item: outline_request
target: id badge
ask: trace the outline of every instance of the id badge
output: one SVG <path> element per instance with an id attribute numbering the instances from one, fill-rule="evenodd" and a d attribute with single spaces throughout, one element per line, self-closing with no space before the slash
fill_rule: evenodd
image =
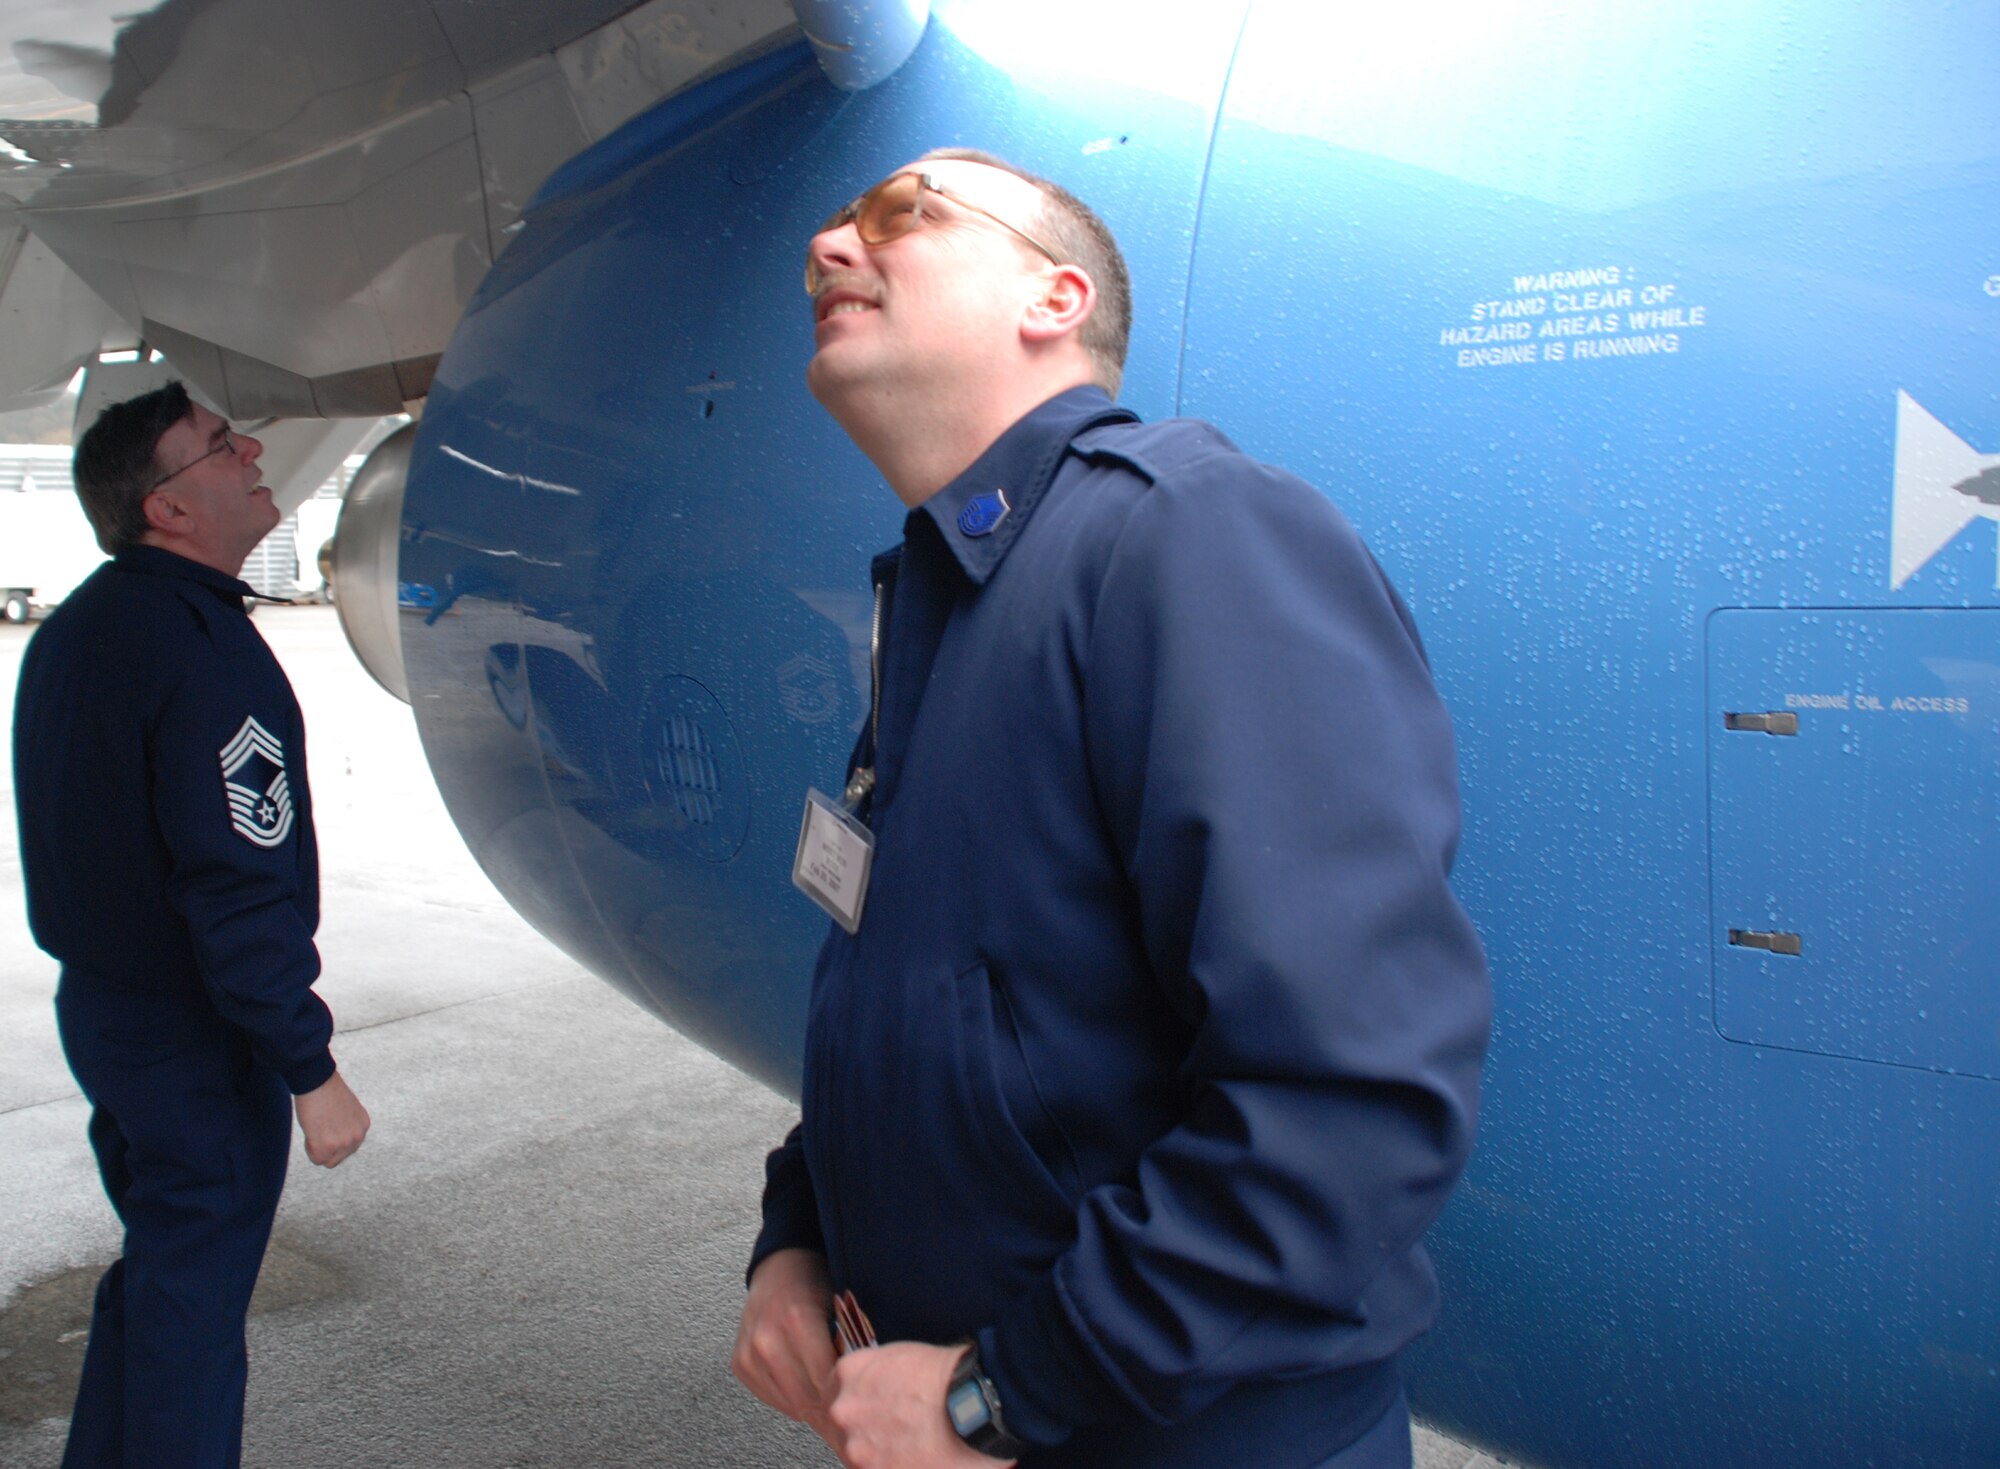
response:
<path id="1" fill-rule="evenodd" d="M 806 802 L 793 870 L 793 883 L 852 935 L 857 931 L 861 920 L 873 858 L 873 838 L 869 830 L 833 800 L 816 789 L 810 789 Z"/>

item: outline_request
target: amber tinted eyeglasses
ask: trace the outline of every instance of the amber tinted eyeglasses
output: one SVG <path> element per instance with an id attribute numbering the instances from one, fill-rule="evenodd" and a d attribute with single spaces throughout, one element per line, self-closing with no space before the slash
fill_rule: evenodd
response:
<path id="1" fill-rule="evenodd" d="M 923 223 L 923 195 L 936 194 L 1007 229 L 1055 264 L 1063 263 L 1051 249 L 995 213 L 941 185 L 929 173 L 905 172 L 889 177 L 843 207 L 833 212 L 815 233 L 815 237 L 852 221 L 863 244 L 878 247 L 905 236 Z M 818 267 L 809 254 L 805 269 L 805 285 L 809 294 L 816 293 L 820 280 Z"/>

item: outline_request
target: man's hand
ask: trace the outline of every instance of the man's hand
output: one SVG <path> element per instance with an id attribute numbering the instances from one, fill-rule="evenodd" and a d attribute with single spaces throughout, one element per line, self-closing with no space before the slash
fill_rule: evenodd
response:
<path id="1" fill-rule="evenodd" d="M 307 1155 L 314 1164 L 327 1168 L 335 1167 L 359 1149 L 370 1127 L 370 1116 L 337 1070 L 326 1082 L 314 1090 L 294 1097 L 295 1111 L 303 1133 Z"/>
<path id="2" fill-rule="evenodd" d="M 952 1373 L 966 1349 L 905 1342 L 847 1353 L 837 1362 L 835 1392 L 828 1414 L 841 1437 L 840 1454 L 848 1469 L 996 1469 L 1000 1462 L 971 1449 L 951 1428 L 944 1404 Z"/>
<path id="3" fill-rule="evenodd" d="M 776 1251 L 761 1261 L 752 1275 L 732 1358 L 732 1371 L 759 1399 L 794 1420 L 806 1422 L 839 1454 L 842 1446 L 826 1411 L 833 1389 L 835 1358 L 830 1332 L 832 1288 L 824 1258 L 815 1251 L 793 1248 Z"/>

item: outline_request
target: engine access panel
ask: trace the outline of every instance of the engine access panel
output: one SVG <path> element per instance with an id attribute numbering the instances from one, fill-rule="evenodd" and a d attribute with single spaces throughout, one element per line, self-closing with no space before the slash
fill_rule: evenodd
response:
<path id="1" fill-rule="evenodd" d="M 2000 1079 L 2000 870 L 1991 852 L 2000 831 L 2000 609 L 1794 610 L 1728 609 L 1709 617 L 1707 647 L 1713 974 L 1716 1026 L 1733 1041 Z"/>

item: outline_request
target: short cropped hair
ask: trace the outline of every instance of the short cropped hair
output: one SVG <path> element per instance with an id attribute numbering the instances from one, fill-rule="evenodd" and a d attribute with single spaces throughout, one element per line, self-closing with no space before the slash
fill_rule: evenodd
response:
<path id="1" fill-rule="evenodd" d="M 160 476 L 155 451 L 162 436 L 176 424 L 192 417 L 193 407 L 184 384 L 176 380 L 160 388 L 105 408 L 78 442 L 73 459 L 73 478 L 82 506 L 102 550 L 113 555 L 140 543 L 149 528 L 143 504 Z"/>
<path id="2" fill-rule="evenodd" d="M 1069 190 L 986 151 L 969 148 L 941 148 L 928 151 L 923 158 L 969 161 L 1004 170 L 1034 185 L 1042 195 L 1038 224 L 1042 238 L 1060 260 L 1083 267 L 1097 287 L 1097 304 L 1078 337 L 1096 370 L 1098 385 L 1116 398 L 1128 353 L 1132 313 L 1130 275 L 1117 241 L 1100 217 Z"/>

